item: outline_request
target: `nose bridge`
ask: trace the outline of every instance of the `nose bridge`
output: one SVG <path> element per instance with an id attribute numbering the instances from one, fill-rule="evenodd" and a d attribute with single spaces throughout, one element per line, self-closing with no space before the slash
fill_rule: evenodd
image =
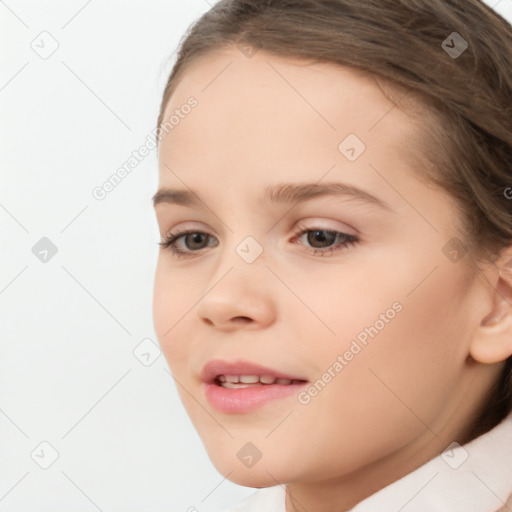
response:
<path id="1" fill-rule="evenodd" d="M 229 244 L 219 255 L 217 271 L 212 276 L 208 289 L 211 290 L 207 295 L 213 295 L 215 289 L 217 294 L 238 295 L 241 300 L 246 296 L 269 288 L 261 286 L 269 277 L 269 272 L 266 266 L 266 258 L 264 255 L 263 247 L 251 236 L 242 239 L 242 241 Z"/>
<path id="2" fill-rule="evenodd" d="M 220 326 L 239 321 L 241 317 L 263 324 L 268 323 L 274 315 L 275 306 L 274 301 L 276 296 L 272 292 L 271 280 L 272 276 L 266 266 L 266 260 L 262 246 L 253 236 L 246 236 L 239 242 L 230 243 L 219 255 L 219 262 L 217 270 L 213 275 L 197 310 L 199 316 L 208 323 Z"/>
<path id="3" fill-rule="evenodd" d="M 232 267 L 242 274 L 259 274 L 263 275 L 268 272 L 264 265 L 269 259 L 264 247 L 267 238 L 268 226 L 260 213 L 253 208 L 246 208 L 253 205 L 237 203 L 240 199 L 233 198 L 228 192 L 225 201 L 231 206 L 228 208 L 230 220 L 224 234 L 224 247 L 219 251 L 218 258 L 219 267 Z M 246 191 L 241 196 L 250 198 L 250 192 Z"/>

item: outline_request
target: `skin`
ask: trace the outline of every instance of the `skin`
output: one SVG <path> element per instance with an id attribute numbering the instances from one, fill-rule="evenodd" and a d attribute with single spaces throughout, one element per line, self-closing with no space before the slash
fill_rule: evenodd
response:
<path id="1" fill-rule="evenodd" d="M 194 95 L 199 105 L 159 142 L 159 186 L 194 190 L 206 208 L 160 203 L 155 208 L 161 237 L 178 229 L 210 233 L 198 246 L 183 237 L 176 244 L 190 255 L 179 258 L 161 247 L 155 275 L 153 311 L 155 330 L 185 407 L 216 469 L 237 484 L 257 488 L 287 483 L 286 510 L 343 511 L 428 461 L 454 441 L 463 442 L 466 429 L 485 400 L 504 360 L 511 352 L 511 315 L 498 265 L 489 265 L 476 275 L 466 256 L 454 264 L 441 249 L 454 237 L 459 213 L 451 197 L 421 180 L 416 173 L 422 163 L 409 158 L 421 140 L 421 124 L 393 106 L 369 77 L 347 68 L 282 58 L 260 51 L 250 59 L 232 46 L 196 60 L 184 74 L 166 108 L 165 119 Z M 316 382 L 365 328 L 374 324 L 396 302 L 403 308 L 306 406 L 293 395 L 242 415 L 217 412 L 206 400 L 198 374 L 210 358 L 250 360 Z M 346 197 L 321 197 L 302 203 L 271 205 L 263 202 L 263 189 L 273 183 L 343 182 L 362 188 L 391 206 L 389 211 Z M 296 233 L 305 230 L 326 230 L 357 235 L 359 242 L 328 255 L 312 254 L 307 248 L 327 249 L 337 245 Z M 352 163 L 337 148 L 349 133 L 357 134 L 367 149 Z M 263 247 L 263 253 L 250 265 L 241 258 L 235 248 L 249 235 Z M 262 452 L 262 458 L 248 469 L 236 454 L 249 441 Z"/>

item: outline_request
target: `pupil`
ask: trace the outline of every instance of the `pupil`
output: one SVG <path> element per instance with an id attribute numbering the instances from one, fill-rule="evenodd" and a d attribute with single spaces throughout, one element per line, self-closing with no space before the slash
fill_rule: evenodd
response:
<path id="1" fill-rule="evenodd" d="M 320 243 L 328 241 L 327 246 L 335 242 L 336 236 L 335 232 L 328 231 L 324 230 L 316 230 L 318 231 L 313 231 L 309 233 L 308 237 L 308 241 L 314 248 L 316 242 L 320 242 Z M 320 245 L 321 248 L 325 246 Z M 325 235 L 327 232 L 327 236 Z"/>
<path id="2" fill-rule="evenodd" d="M 192 233 L 187 236 L 186 243 L 189 249 L 192 248 L 193 248 L 193 244 L 196 243 L 201 244 L 201 239 L 204 235 L 200 233 Z M 192 247 L 191 246 L 189 243 L 190 238 L 191 239 L 193 240 Z"/>

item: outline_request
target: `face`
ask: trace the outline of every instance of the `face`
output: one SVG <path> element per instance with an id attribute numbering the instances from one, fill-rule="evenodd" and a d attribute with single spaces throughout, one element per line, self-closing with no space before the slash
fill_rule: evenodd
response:
<path id="1" fill-rule="evenodd" d="M 155 207 L 161 238 L 170 236 L 171 246 L 160 249 L 155 277 L 153 310 L 155 330 L 184 405 L 217 469 L 236 483 L 258 488 L 288 482 L 345 477 L 365 468 L 412 464 L 449 443 L 459 427 L 452 418 L 464 415 L 463 397 L 472 382 L 467 363 L 470 338 L 477 324 L 470 318 L 474 300 L 469 288 L 468 271 L 451 252 L 458 211 L 448 195 L 418 179 L 409 151 L 421 138 L 421 127 L 389 101 L 371 79 L 349 68 L 280 58 L 261 51 L 249 58 L 233 47 L 196 60 L 182 77 L 166 109 L 164 121 L 174 116 L 173 126 L 161 140 L 159 150 L 159 188 L 184 192 L 163 194 Z M 252 375 L 293 379 L 288 381 L 252 382 Z M 221 384 L 222 376 L 247 376 L 242 383 Z"/>

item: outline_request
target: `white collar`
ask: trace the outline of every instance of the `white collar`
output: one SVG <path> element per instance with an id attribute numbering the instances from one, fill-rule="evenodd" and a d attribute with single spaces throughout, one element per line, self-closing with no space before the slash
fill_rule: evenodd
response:
<path id="1" fill-rule="evenodd" d="M 381 512 L 385 510 L 394 510 L 404 512 L 452 512 L 462 510 L 466 512 L 497 512 L 503 507 L 512 494 L 512 414 L 491 430 L 463 446 L 448 447 L 445 451 L 414 471 L 367 498 L 353 508 L 351 512 Z"/>
<path id="2" fill-rule="evenodd" d="M 512 413 L 499 424 L 489 431 L 463 446 L 448 447 L 445 451 L 417 469 L 365 499 L 354 507 L 350 512 L 381 512 L 385 511 L 416 512 L 452 512 L 456 511 L 473 512 L 512 512 Z M 285 486 L 274 486 L 269 488 L 259 489 L 236 507 L 225 512 L 285 512 Z"/>

